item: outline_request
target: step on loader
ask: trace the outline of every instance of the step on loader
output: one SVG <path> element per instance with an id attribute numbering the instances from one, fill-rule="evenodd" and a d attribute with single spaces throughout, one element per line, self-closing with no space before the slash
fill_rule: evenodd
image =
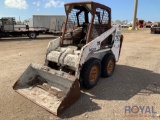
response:
<path id="1" fill-rule="evenodd" d="M 53 40 L 49 42 L 47 49 L 44 65 L 31 64 L 20 77 L 13 87 L 14 90 L 23 96 L 56 115 L 60 115 L 63 111 L 74 103 L 79 99 L 80 95 L 80 86 L 90 89 L 94 87 L 97 83 L 100 77 L 109 77 L 113 74 L 115 67 L 116 63 L 119 59 L 122 43 L 123 37 L 121 34 L 121 28 L 119 25 L 111 26 L 111 8 L 101 4 L 93 2 L 77 2 L 73 3 L 69 3 L 65 4 L 66 18 L 65 23 L 63 27 L 63 32 L 62 36 Z"/>

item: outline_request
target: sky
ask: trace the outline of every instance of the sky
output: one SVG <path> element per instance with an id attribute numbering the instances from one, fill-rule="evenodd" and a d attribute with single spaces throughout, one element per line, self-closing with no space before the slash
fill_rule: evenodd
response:
<path id="1" fill-rule="evenodd" d="M 0 6 L 1 10 L 0 14 L 0 18 L 3 17 L 16 17 L 16 20 L 19 20 L 19 17 L 21 21 L 22 21 L 26 19 L 32 18 L 32 15 L 65 15 L 64 6 L 65 3 L 72 2 L 79 2 L 75 0 L 0 0 Z M 112 21 L 119 20 L 123 21 L 124 20 L 132 21 L 133 17 L 134 3 L 135 0 L 94 0 L 94 2 L 98 2 L 107 6 L 111 8 L 112 10 Z M 160 7 L 160 0 L 138 0 L 138 6 L 137 17 L 138 19 L 142 19 L 146 21 L 160 21 L 160 13 L 159 15 Z M 85 0 L 80 0 L 83 1 Z M 92 0 L 88 0 L 90 1 Z"/>

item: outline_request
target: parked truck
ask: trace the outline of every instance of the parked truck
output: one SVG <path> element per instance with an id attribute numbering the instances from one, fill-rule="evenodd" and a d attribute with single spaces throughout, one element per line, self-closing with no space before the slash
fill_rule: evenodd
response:
<path id="1" fill-rule="evenodd" d="M 160 33 L 160 22 L 156 22 L 152 25 L 151 30 L 151 34 Z"/>
<path id="2" fill-rule="evenodd" d="M 0 37 L 11 36 L 18 36 L 27 35 L 29 38 L 34 39 L 41 33 L 45 32 L 46 30 L 45 28 L 39 27 L 29 27 L 29 25 L 21 24 L 22 25 L 16 24 L 15 18 L 13 17 L 7 17 L 5 18 L 1 18 L 0 21 Z"/>
<path id="3" fill-rule="evenodd" d="M 149 21 L 147 22 L 146 23 L 146 28 L 151 28 L 151 27 L 153 23 L 154 22 Z"/>

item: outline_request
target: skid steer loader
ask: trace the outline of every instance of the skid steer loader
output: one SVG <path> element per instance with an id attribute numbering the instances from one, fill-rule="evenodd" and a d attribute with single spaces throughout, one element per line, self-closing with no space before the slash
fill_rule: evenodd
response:
<path id="1" fill-rule="evenodd" d="M 14 83 L 13 89 L 20 94 L 54 114 L 57 115 L 61 114 L 64 110 L 70 106 L 78 100 L 80 96 L 80 85 L 84 86 L 85 88 L 90 89 L 95 86 L 98 81 L 100 77 L 108 77 L 112 75 L 114 71 L 115 65 L 119 58 L 122 44 L 123 37 L 121 34 L 121 30 L 120 26 L 111 26 L 111 9 L 108 7 L 98 3 L 92 2 L 77 2 L 73 3 L 69 3 L 65 4 L 66 18 L 65 23 L 63 27 L 63 32 L 62 36 L 53 40 L 49 42 L 46 54 L 45 61 L 44 65 L 32 64 L 28 67 L 15 84 Z"/>

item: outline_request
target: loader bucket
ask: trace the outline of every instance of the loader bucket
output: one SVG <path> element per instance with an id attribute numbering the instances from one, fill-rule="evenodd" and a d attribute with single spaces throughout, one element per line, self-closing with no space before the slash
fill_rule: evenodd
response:
<path id="1" fill-rule="evenodd" d="M 46 66 L 41 66 L 37 64 L 31 64 L 20 77 L 16 83 L 14 84 L 13 89 L 20 94 L 28 99 L 42 107 L 52 113 L 56 115 L 60 115 L 63 111 L 74 103 L 79 99 L 80 94 L 80 90 L 79 81 L 73 76 L 61 71 L 54 70 Z"/>

